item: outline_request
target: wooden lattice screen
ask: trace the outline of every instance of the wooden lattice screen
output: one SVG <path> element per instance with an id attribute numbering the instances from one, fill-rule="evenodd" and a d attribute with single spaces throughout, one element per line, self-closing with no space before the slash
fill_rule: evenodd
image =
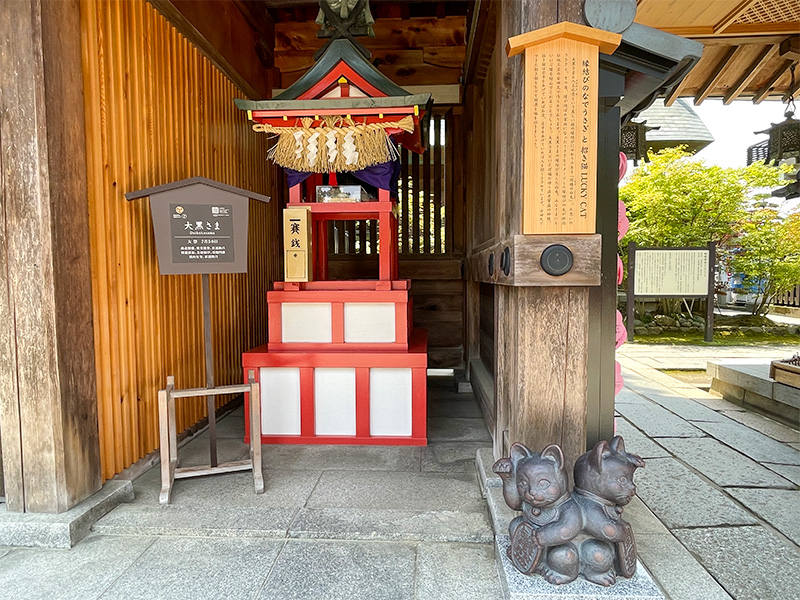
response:
<path id="1" fill-rule="evenodd" d="M 398 234 L 399 251 L 401 256 L 422 256 L 441 257 L 452 252 L 451 228 L 447 225 L 451 221 L 452 193 L 452 144 L 449 137 L 452 130 L 450 113 L 433 115 L 430 122 L 428 150 L 420 156 L 401 147 L 401 175 L 398 188 Z M 334 221 L 329 224 L 329 253 L 333 255 L 351 255 L 360 256 L 377 254 L 378 240 L 377 222 L 373 220 L 361 221 Z"/>
<path id="2" fill-rule="evenodd" d="M 774 300 L 774 304 L 784 306 L 795 306 L 800 307 L 800 284 L 792 288 L 792 289 L 777 295 Z"/>

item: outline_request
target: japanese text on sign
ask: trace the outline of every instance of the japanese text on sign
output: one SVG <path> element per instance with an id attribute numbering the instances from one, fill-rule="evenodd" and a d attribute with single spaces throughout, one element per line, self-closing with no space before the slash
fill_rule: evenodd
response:
<path id="1" fill-rule="evenodd" d="M 172 262 L 177 263 L 203 263 L 234 262 L 234 249 L 232 236 L 233 228 L 233 211 L 230 205 L 170 204 L 170 228 L 172 243 Z"/>
<path id="2" fill-rule="evenodd" d="M 709 251 L 704 249 L 686 249 L 642 250 L 636 249 L 635 257 L 634 295 L 639 296 L 706 296 L 709 291 Z"/>

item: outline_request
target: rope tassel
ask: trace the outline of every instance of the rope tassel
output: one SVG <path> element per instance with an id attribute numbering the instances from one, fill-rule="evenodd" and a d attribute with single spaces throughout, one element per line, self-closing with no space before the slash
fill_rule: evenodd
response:
<path id="1" fill-rule="evenodd" d="M 409 132 L 414 132 L 414 121 L 410 115 L 398 121 L 386 123 L 356 124 L 350 119 L 339 117 L 325 117 L 323 126 L 312 128 L 310 119 L 301 119 L 302 127 L 277 127 L 266 124 L 255 124 L 254 131 L 278 134 L 278 142 L 268 151 L 268 157 L 278 165 L 298 171 L 321 173 L 332 171 L 353 171 L 397 159 L 399 154 L 386 129 L 399 129 Z"/>

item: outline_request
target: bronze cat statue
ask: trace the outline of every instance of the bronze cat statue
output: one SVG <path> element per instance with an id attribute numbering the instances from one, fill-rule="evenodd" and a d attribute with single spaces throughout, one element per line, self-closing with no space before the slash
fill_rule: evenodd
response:
<path id="1" fill-rule="evenodd" d="M 540 573 L 551 584 L 562 584 L 570 582 L 578 576 L 580 567 L 578 549 L 571 542 L 580 531 L 582 524 L 581 511 L 569 491 L 567 473 L 565 469 L 563 453 L 558 445 L 549 445 L 540 454 L 534 453 L 522 444 L 513 444 L 510 450 L 510 457 L 497 460 L 492 469 L 503 480 L 503 491 L 506 502 L 512 509 L 523 511 L 521 515 L 512 520 L 509 527 L 510 545 L 508 552 L 513 565 L 524 574 Z"/>
<path id="2" fill-rule="evenodd" d="M 580 574 L 589 581 L 604 586 L 614 585 L 617 574 L 629 578 L 633 576 L 636 566 L 636 545 L 630 525 L 620 517 L 624 508 L 637 493 L 632 477 L 635 470 L 645 465 L 639 456 L 625 452 L 623 439 L 617 435 L 610 443 L 602 441 L 576 461 L 574 472 L 574 494 L 570 492 L 563 454 L 559 446 L 551 444 L 538 455 L 519 442 L 512 445 L 509 457 L 498 460 L 492 470 L 502 478 L 504 498 L 509 507 L 523 513 L 511 521 L 509 528 L 510 544 L 507 554 L 516 568 L 525 575 L 540 574 L 551 584 L 559 585 L 571 582 Z"/>
<path id="3" fill-rule="evenodd" d="M 582 511 L 583 533 L 589 537 L 580 544 L 581 571 L 586 579 L 600 585 L 609 586 L 615 583 L 617 573 L 627 578 L 633 577 L 636 566 L 636 547 L 632 529 L 629 523 L 621 518 L 623 507 L 631 501 L 637 492 L 632 478 L 636 469 L 644 466 L 643 458 L 626 452 L 622 437 L 616 435 L 611 442 L 601 441 L 577 460 L 574 469 L 574 497 Z"/>

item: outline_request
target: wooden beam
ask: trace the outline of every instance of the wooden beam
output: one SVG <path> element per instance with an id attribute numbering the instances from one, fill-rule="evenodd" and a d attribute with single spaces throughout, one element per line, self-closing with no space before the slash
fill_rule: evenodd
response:
<path id="1" fill-rule="evenodd" d="M 772 45 L 763 49 L 753 62 L 749 65 L 747 69 L 740 78 L 728 92 L 723 99 L 724 104 L 728 105 L 739 96 L 772 58 L 778 50 L 778 45 Z"/>
<path id="2" fill-rule="evenodd" d="M 742 0 L 721 20 L 714 26 L 714 30 L 715 34 L 721 33 L 736 22 L 737 19 L 749 9 L 757 0 Z"/>
<path id="3" fill-rule="evenodd" d="M 780 49 L 779 53 L 781 57 L 789 58 L 796 60 L 800 60 L 800 36 L 796 35 L 787 38 L 780 43 Z"/>
<path id="4" fill-rule="evenodd" d="M 470 23 L 466 54 L 463 73 L 463 84 L 468 85 L 479 82 L 476 76 L 476 70 L 482 56 L 486 50 L 487 42 L 494 40 L 494 27 L 489 27 L 494 3 L 489 0 L 476 0 L 474 6 Z"/>
<path id="5" fill-rule="evenodd" d="M 672 106 L 677 99 L 682 95 L 687 86 L 690 79 L 691 70 L 680 82 L 669 94 L 665 99 L 664 106 Z"/>
<path id="6" fill-rule="evenodd" d="M 699 105 L 712 93 L 714 88 L 721 79 L 732 61 L 735 55 L 741 51 L 742 47 L 730 47 L 718 62 L 713 71 L 702 87 L 698 91 L 694 99 L 695 105 Z"/>
<path id="7" fill-rule="evenodd" d="M 784 75 L 790 68 L 794 61 L 790 60 L 785 60 L 778 68 L 769 79 L 755 94 L 753 98 L 753 103 L 758 104 L 766 98 L 771 92 L 773 87 Z"/>
<path id="8" fill-rule="evenodd" d="M 723 32 L 716 32 L 713 26 L 689 26 L 663 27 L 657 28 L 662 31 L 676 35 L 698 39 L 709 37 L 714 38 L 719 38 L 743 36 L 752 37 L 783 35 L 794 35 L 800 28 L 800 23 L 795 22 L 787 23 L 747 24 L 730 25 Z"/>

